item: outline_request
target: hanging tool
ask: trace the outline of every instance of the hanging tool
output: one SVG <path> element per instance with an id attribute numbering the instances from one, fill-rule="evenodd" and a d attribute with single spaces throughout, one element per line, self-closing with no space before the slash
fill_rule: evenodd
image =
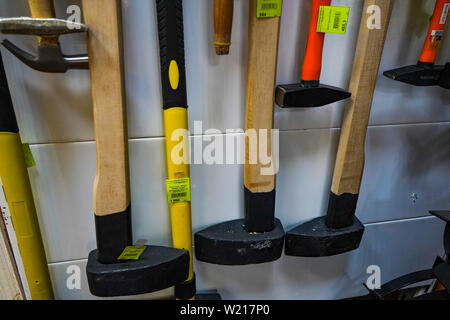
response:
<path id="1" fill-rule="evenodd" d="M 163 109 L 164 124 L 166 141 L 166 154 L 168 183 L 176 182 L 182 180 L 186 186 L 190 184 L 190 167 L 188 161 L 178 162 L 173 157 L 173 151 L 181 143 L 183 145 L 181 158 L 189 154 L 189 146 L 186 79 L 184 44 L 183 7 L 182 0 L 156 0 L 159 36 Z M 219 300 L 220 296 L 216 293 L 206 294 L 197 294 L 195 273 L 193 267 L 192 242 L 192 233 L 190 191 L 190 187 L 184 190 L 177 191 L 179 197 L 183 192 L 184 198 L 175 199 L 169 203 L 171 220 L 173 244 L 174 247 L 188 251 L 190 256 L 189 274 L 186 281 L 178 283 L 175 287 L 175 298 L 179 300 Z M 172 138 L 181 130 L 184 134 L 181 140 Z"/>
<path id="2" fill-rule="evenodd" d="M 303 65 L 301 82 L 297 84 L 281 85 L 276 88 L 276 104 L 283 108 L 300 108 L 319 107 L 349 98 L 351 93 L 339 88 L 321 84 L 320 79 L 322 64 L 323 49 L 325 37 L 325 33 L 317 32 L 317 28 L 319 15 L 320 6 L 330 6 L 332 0 L 312 0 L 311 18 L 305 57 Z"/>
<path id="3" fill-rule="evenodd" d="M 437 55 L 444 33 L 444 31 L 450 7 L 450 0 L 436 0 L 435 7 L 421 56 L 417 64 L 396 69 L 384 72 L 384 75 L 390 79 L 417 86 L 435 86 L 439 85 L 450 90 L 450 63 L 447 63 L 446 66 L 435 65 Z"/>
<path id="4" fill-rule="evenodd" d="M 427 299 L 445 298 L 446 300 L 450 299 L 450 230 L 450 211 L 430 211 L 431 214 L 446 222 L 446 227 L 444 233 L 443 242 L 446 260 L 439 257 L 437 257 L 432 268 L 430 269 L 414 272 L 400 277 L 390 281 L 383 285 L 380 289 L 372 290 L 369 289 L 369 295 L 365 298 L 380 300 L 382 300 L 388 296 L 406 287 L 426 281 L 431 280 L 438 280 L 443 288 L 439 291 L 430 293 L 414 298 L 415 300 L 420 299 L 422 300 Z"/>
<path id="5" fill-rule="evenodd" d="M 234 0 L 214 0 L 214 21 L 215 39 L 214 43 L 217 55 L 228 55 L 230 49 L 231 43 L 232 29 L 234 9 Z"/>
<path id="6" fill-rule="evenodd" d="M 94 295 L 104 297 L 136 295 L 165 289 L 183 281 L 188 277 L 189 255 L 187 251 L 171 248 L 155 246 L 146 246 L 142 254 L 135 260 L 118 260 L 128 246 L 132 246 L 128 157 L 126 123 L 125 88 L 124 80 L 121 25 L 121 8 L 119 0 L 82 0 L 85 20 L 90 27 L 87 40 L 90 63 L 91 82 L 94 108 L 94 120 L 97 156 L 97 172 L 94 185 L 94 204 L 97 245 L 97 250 L 92 251 L 89 255 L 87 266 L 87 274 L 90 291 Z"/>
<path id="7" fill-rule="evenodd" d="M 3 46 L 29 67 L 38 71 L 52 73 L 63 73 L 70 69 L 89 69 L 89 64 L 87 55 L 64 55 L 61 50 L 59 42 L 59 36 L 71 33 L 86 32 L 88 28 L 84 25 L 79 23 L 59 19 L 55 19 L 55 12 L 53 4 L 53 0 L 29 0 L 29 2 L 32 18 L 23 17 L 19 18 L 4 18 L 0 19 L 0 29 L 3 33 L 8 34 L 33 35 L 38 36 L 38 52 L 36 56 L 28 53 L 15 45 L 7 39 L 2 42 Z"/>
<path id="8" fill-rule="evenodd" d="M 246 126 L 246 131 L 256 130 L 256 138 L 251 142 L 250 137 L 246 137 L 246 155 L 244 179 L 245 218 L 237 220 L 226 222 L 210 227 L 195 234 L 195 252 L 198 260 L 211 263 L 225 265 L 243 265 L 269 262 L 279 259 L 282 253 L 284 238 L 284 230 L 279 220 L 274 218 L 275 204 L 275 173 L 271 175 L 262 175 L 264 166 L 259 158 L 255 165 L 250 162 L 251 144 L 265 147 L 265 150 L 271 150 L 271 134 L 273 126 L 274 99 L 273 90 L 275 83 L 280 22 L 281 17 L 261 18 L 256 17 L 257 0 L 250 0 L 249 32 L 249 43 L 247 85 Z M 267 130 L 267 136 L 261 135 L 261 130 Z"/>
<path id="9" fill-rule="evenodd" d="M 34 300 L 49 300 L 53 299 L 53 291 L 50 279 L 47 262 L 35 207 L 21 140 L 12 102 L 2 61 L 0 56 L 0 150 L 2 150 L 2 154 L 0 162 L 0 175 L 12 220 L 23 265 L 31 297 Z"/>
<path id="10" fill-rule="evenodd" d="M 365 228 L 355 215 L 364 166 L 365 141 L 375 86 L 394 0 L 365 0 L 364 5 L 350 87 L 352 97 L 344 116 L 330 196 L 327 215 L 305 223 L 287 233 L 285 253 L 292 256 L 313 257 L 329 256 L 344 253 L 358 248 Z M 370 30 L 367 26 L 366 12 L 370 6 L 379 6 L 381 14 L 381 28 Z"/>

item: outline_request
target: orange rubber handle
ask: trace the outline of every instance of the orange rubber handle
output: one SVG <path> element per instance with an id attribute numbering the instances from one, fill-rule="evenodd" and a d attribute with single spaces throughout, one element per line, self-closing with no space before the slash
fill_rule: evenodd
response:
<path id="1" fill-rule="evenodd" d="M 302 81 L 318 81 L 320 78 L 322 63 L 322 55 L 325 36 L 325 33 L 317 33 L 317 26 L 320 6 L 331 6 L 331 0 L 312 0 L 311 18 L 306 51 L 302 72 Z"/>
<path id="2" fill-rule="evenodd" d="M 433 63 L 435 62 L 438 51 L 442 38 L 450 8 L 450 0 L 437 0 L 432 18 L 430 27 L 428 31 L 427 36 L 425 43 L 419 62 L 426 63 Z"/>

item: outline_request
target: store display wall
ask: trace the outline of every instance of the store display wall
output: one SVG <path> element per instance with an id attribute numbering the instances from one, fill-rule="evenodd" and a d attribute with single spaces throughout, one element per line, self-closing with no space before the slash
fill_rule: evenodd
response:
<path id="1" fill-rule="evenodd" d="M 375 94 L 366 148 L 366 167 L 356 214 L 367 227 L 360 249 L 353 252 L 330 258 L 300 258 L 283 256 L 278 262 L 256 266 L 232 267 L 217 266 L 196 262 L 198 289 L 216 289 L 227 299 L 338 299 L 366 294 L 362 285 L 367 279 L 367 267 L 374 264 L 381 267 L 383 282 L 406 273 L 431 267 L 436 255 L 444 253 L 441 241 L 444 223 L 428 214 L 429 209 L 450 209 L 450 151 L 450 91 L 439 88 L 419 88 L 392 81 L 382 76 L 381 71 L 417 63 L 435 0 L 397 0 L 394 7 Z M 55 293 L 58 299 L 92 299 L 84 277 L 80 290 L 67 288 L 67 268 L 72 265 L 80 265 L 83 276 L 88 252 L 95 248 L 92 190 L 96 163 L 89 72 L 72 70 L 65 74 L 44 74 L 30 69 L 1 48 L 23 141 L 30 143 L 37 165 L 29 171 Z M 170 224 L 165 192 L 165 162 L 155 5 L 153 0 L 123 0 L 123 31 L 127 92 L 133 226 L 135 239 L 148 239 L 152 245 L 170 245 Z M 203 121 L 203 130 L 216 129 L 223 133 L 228 129 L 244 128 L 248 5 L 247 0 L 236 0 L 233 36 L 230 56 L 215 56 L 213 41 L 213 0 L 184 0 L 186 59 L 190 128 L 194 129 L 194 121 Z M 286 229 L 326 213 L 329 190 L 345 101 L 321 108 L 308 110 L 275 110 L 275 128 L 280 129 L 280 170 L 277 179 L 276 214 Z M 192 165 L 192 211 L 194 233 L 214 223 L 243 217 L 243 167 L 239 165 Z M 310 0 L 284 0 L 280 39 L 277 84 L 298 82 L 309 24 Z M 333 0 L 332 5 L 351 7 L 347 35 L 326 35 L 322 76 L 323 83 L 348 88 L 363 0 Z M 0 16 L 29 16 L 27 0 L 0 0 Z M 67 54 L 86 52 L 84 34 L 61 37 L 63 50 Z M 33 37 L 7 36 L 22 48 L 32 51 L 35 45 Z M 81 3 L 74 0 L 59 0 L 55 2 L 58 17 L 65 17 L 66 6 Z M 442 45 L 438 62 L 449 61 L 450 40 L 447 36 Z M 137 298 L 156 298 L 171 295 L 170 290 Z M 200 134 L 190 139 L 205 139 Z"/>

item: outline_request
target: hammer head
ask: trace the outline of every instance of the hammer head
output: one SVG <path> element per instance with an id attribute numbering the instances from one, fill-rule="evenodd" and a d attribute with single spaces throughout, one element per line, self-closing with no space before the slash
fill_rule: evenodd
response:
<path id="1" fill-rule="evenodd" d="M 94 250 L 89 254 L 87 266 L 87 274 L 90 291 L 93 295 L 100 297 L 111 297 L 135 295 L 149 293 L 159 291 L 184 282 L 188 278 L 190 258 L 188 251 L 165 247 L 153 246 L 147 246 L 145 250 L 138 260 L 127 260 L 122 263 L 102 264 L 98 261 L 98 250 Z"/>
<path id="2" fill-rule="evenodd" d="M 240 219 L 222 223 L 208 228 L 195 234 L 195 251 L 197 260 L 220 265 L 243 265 L 256 264 L 274 261 L 281 257 L 284 240 L 284 230 L 280 221 L 275 218 L 275 226 L 272 231 L 264 233 L 248 233 L 244 228 L 244 220 Z"/>
<path id="3" fill-rule="evenodd" d="M 386 71 L 383 74 L 390 79 L 402 82 L 416 86 L 434 86 L 439 85 L 441 74 L 445 68 L 444 66 L 437 66 L 433 64 L 429 64 L 419 63 L 419 64 Z"/>
<path id="4" fill-rule="evenodd" d="M 70 69 L 89 69 L 88 55 L 76 55 L 70 56 L 62 54 L 57 38 L 60 35 L 79 32 L 86 32 L 89 28 L 85 25 L 58 19 L 40 19 L 23 17 L 21 18 L 0 18 L 0 32 L 8 34 L 33 35 L 44 37 L 48 37 L 53 41 L 43 41 L 39 44 L 37 56 L 30 54 L 16 46 L 8 40 L 3 41 L 3 46 L 25 64 L 37 71 L 53 73 L 63 73 Z"/>
<path id="5" fill-rule="evenodd" d="M 285 254 L 290 256 L 307 257 L 321 257 L 337 255 L 357 249 L 359 247 L 364 231 L 364 226 L 355 216 L 353 225 L 348 227 L 339 229 L 333 229 L 326 226 L 326 217 L 320 217 L 301 225 L 286 233 Z"/>
<path id="6" fill-rule="evenodd" d="M 308 81 L 297 84 L 281 85 L 276 88 L 276 104 L 283 108 L 304 108 L 319 107 L 349 98 L 352 94 L 339 88 L 321 84 L 315 81 L 313 85 Z"/>

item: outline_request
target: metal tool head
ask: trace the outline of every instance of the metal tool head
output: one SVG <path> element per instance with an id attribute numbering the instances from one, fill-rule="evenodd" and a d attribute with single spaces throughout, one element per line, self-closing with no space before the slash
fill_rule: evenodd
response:
<path id="1" fill-rule="evenodd" d="M 59 43 L 56 41 L 44 41 L 40 42 L 37 55 L 33 55 L 21 49 L 8 40 L 4 40 L 2 44 L 9 51 L 25 64 L 38 71 L 53 73 L 63 73 L 70 69 L 89 69 L 88 55 L 64 55 L 61 50 Z M 86 25 L 67 21 L 59 19 L 40 19 L 23 17 L 21 18 L 4 18 L 0 19 L 0 31 L 7 34 L 33 35 L 44 37 L 57 37 L 61 35 L 80 32 L 85 32 L 89 29 Z"/>
<path id="2" fill-rule="evenodd" d="M 391 70 L 383 72 L 383 74 L 390 79 L 398 81 L 416 86 L 435 86 L 439 85 L 441 74 L 445 68 L 444 66 L 437 66 L 433 64 L 428 64 L 418 63 L 417 65 L 413 65 Z"/>
<path id="3" fill-rule="evenodd" d="M 450 89 L 450 62 L 446 64 L 444 69 L 441 73 L 440 77 L 439 84 L 442 88 L 449 89 Z"/>
<path id="4" fill-rule="evenodd" d="M 359 247 L 364 231 L 364 226 L 355 216 L 353 225 L 348 227 L 339 229 L 333 229 L 326 226 L 326 217 L 321 217 L 305 223 L 286 233 L 285 254 L 290 256 L 309 257 L 318 257 L 333 256 L 354 250 Z"/>
<path id="5" fill-rule="evenodd" d="M 33 35 L 38 36 L 58 36 L 66 34 L 85 32 L 88 32 L 88 26 L 84 24 L 53 18 L 40 18 L 20 17 L 15 18 L 0 18 L 0 31 L 5 34 Z"/>
<path id="6" fill-rule="evenodd" d="M 321 84 L 317 81 L 302 81 L 300 84 L 281 85 L 276 88 L 276 104 L 282 108 L 306 108 L 319 107 L 343 100 L 348 99 L 352 94 L 339 88 Z"/>
<path id="7" fill-rule="evenodd" d="M 138 260 L 127 260 L 122 263 L 104 264 L 98 262 L 98 250 L 94 250 L 89 254 L 87 266 L 87 275 L 90 292 L 94 295 L 100 297 L 111 297 L 137 295 L 159 291 L 183 282 L 188 278 L 190 257 L 188 251 L 173 248 L 154 246 L 148 246 Z"/>
<path id="8" fill-rule="evenodd" d="M 256 264 L 274 261 L 281 257 L 284 240 L 284 230 L 280 221 L 275 218 L 275 226 L 272 231 L 263 233 L 248 233 L 244 227 L 244 219 L 239 219 L 218 224 L 196 233 L 195 236 L 195 251 L 197 260 L 210 263 L 222 265 L 243 265 Z"/>
<path id="9" fill-rule="evenodd" d="M 446 222 L 446 227 L 444 233 L 444 250 L 449 260 L 450 258 L 450 211 L 430 211 L 431 214 L 437 217 Z"/>

